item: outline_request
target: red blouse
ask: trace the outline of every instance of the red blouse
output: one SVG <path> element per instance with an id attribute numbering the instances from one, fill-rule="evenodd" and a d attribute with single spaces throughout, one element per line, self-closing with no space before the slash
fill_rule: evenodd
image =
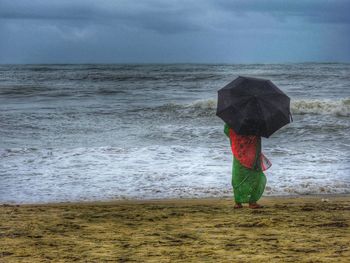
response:
<path id="1" fill-rule="evenodd" d="M 248 168 L 258 170 L 260 167 L 263 171 L 268 169 L 272 165 L 270 161 L 261 153 L 261 138 L 258 136 L 254 136 L 240 135 L 234 132 L 233 128 L 229 128 L 229 137 L 230 139 L 232 152 L 235 158 L 244 166 Z"/>

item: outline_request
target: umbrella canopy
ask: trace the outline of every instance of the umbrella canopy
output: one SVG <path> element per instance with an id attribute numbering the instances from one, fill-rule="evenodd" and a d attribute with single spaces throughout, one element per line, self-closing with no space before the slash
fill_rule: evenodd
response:
<path id="1" fill-rule="evenodd" d="M 240 76 L 218 91 L 218 102 L 216 115 L 228 124 L 237 133 L 241 135 L 257 135 L 265 137 L 269 137 L 276 131 L 291 121 L 290 104 L 290 98 L 269 80 Z"/>

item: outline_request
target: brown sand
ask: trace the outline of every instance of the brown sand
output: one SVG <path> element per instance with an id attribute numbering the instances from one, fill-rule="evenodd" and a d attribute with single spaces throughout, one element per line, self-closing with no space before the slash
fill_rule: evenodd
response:
<path id="1" fill-rule="evenodd" d="M 6 205 L 0 206 L 0 262 L 159 262 L 312 262 L 350 262 L 350 196 L 310 196 L 306 197 L 275 197 L 263 198 L 260 203 L 267 207 L 254 210 L 246 208 L 234 211 L 232 199 L 165 200 L 157 201 L 123 201 L 10 206 Z"/>

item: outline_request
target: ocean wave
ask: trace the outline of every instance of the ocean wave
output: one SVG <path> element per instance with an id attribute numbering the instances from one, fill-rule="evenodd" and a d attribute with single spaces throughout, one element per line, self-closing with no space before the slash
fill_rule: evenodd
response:
<path id="1" fill-rule="evenodd" d="M 345 98 L 347 99 L 331 100 L 325 99 L 321 100 L 313 99 L 315 100 L 310 99 L 306 99 L 291 101 L 292 113 L 297 114 L 310 114 L 325 115 L 346 116 L 344 117 L 350 116 L 350 98 Z"/>
<path id="2" fill-rule="evenodd" d="M 291 100 L 291 110 L 292 114 L 299 115 L 307 114 L 320 115 L 327 115 L 342 116 L 346 117 L 350 116 L 350 98 L 343 99 L 337 99 L 332 100 L 328 99 L 301 99 Z M 157 108 L 162 111 L 174 111 L 181 114 L 181 112 L 194 114 L 196 116 L 206 116 L 215 115 L 217 104 L 217 99 L 208 99 L 206 100 L 197 100 L 190 103 L 185 104 L 175 103 L 167 103 Z"/>
<path id="3" fill-rule="evenodd" d="M 3 96 L 10 96 L 8 97 L 17 96 L 33 96 L 37 95 L 41 93 L 45 93 L 51 90 L 49 87 L 41 85 L 22 85 L 20 84 L 18 85 L 0 86 L 0 95 Z"/>

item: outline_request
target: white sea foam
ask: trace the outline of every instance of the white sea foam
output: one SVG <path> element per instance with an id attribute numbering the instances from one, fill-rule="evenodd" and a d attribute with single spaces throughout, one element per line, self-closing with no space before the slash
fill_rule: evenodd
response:
<path id="1" fill-rule="evenodd" d="M 219 197 L 232 195 L 231 178 L 232 160 L 229 145 L 223 146 L 209 147 L 203 146 L 194 147 L 174 145 L 155 145 L 144 147 L 134 147 L 125 149 L 120 147 L 109 147 L 62 149 L 23 149 L 3 150 L 0 164 L 3 168 L 1 177 L 0 202 L 31 203 L 54 202 L 78 200 L 128 199 L 139 199 L 197 197 Z M 265 147 L 265 153 L 274 164 L 266 173 L 268 184 L 265 195 L 313 194 L 333 193 L 348 193 L 350 185 L 345 169 L 346 153 L 339 153 L 332 163 L 323 162 L 332 158 L 333 152 L 325 151 L 316 156 L 291 145 L 283 156 L 275 148 Z M 292 158 L 297 166 L 289 162 Z"/>

